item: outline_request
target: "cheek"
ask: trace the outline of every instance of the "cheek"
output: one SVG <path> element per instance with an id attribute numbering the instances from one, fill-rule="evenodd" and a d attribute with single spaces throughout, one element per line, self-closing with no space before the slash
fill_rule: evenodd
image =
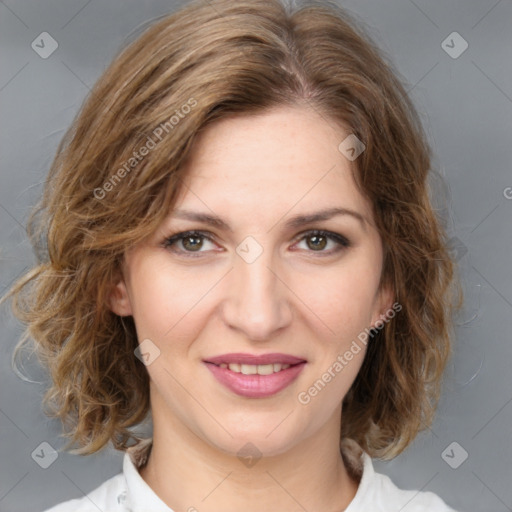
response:
<path id="1" fill-rule="evenodd" d="M 165 256 L 158 255 L 141 261 L 136 270 L 132 275 L 131 286 L 131 293 L 134 317 L 140 339 L 149 338 L 162 347 L 178 347 L 181 341 L 193 338 L 201 329 L 202 324 L 201 320 L 205 315 L 204 310 L 207 304 L 206 298 L 215 281 L 212 276 L 205 275 L 204 279 L 197 275 L 197 269 L 179 269 L 175 266 L 170 265 Z M 166 343 L 172 339 L 172 344 Z"/>
<path id="2" fill-rule="evenodd" d="M 379 282 L 378 263 L 362 255 L 341 262 L 338 266 L 312 273 L 298 280 L 294 288 L 306 307 L 310 311 L 309 315 L 319 326 L 321 331 L 337 340 L 342 339 L 346 340 L 348 336 L 356 336 L 359 332 L 370 324 Z"/>

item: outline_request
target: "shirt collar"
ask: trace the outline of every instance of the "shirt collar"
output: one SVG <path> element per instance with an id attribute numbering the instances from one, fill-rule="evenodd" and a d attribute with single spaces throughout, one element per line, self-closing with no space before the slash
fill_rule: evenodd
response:
<path id="1" fill-rule="evenodd" d="M 353 499 L 345 510 L 345 512 L 359 512 L 362 510 L 367 510 L 369 506 L 376 503 L 374 500 L 376 491 L 375 484 L 376 479 L 372 459 L 367 452 L 362 451 L 361 454 L 360 461 L 361 473 L 358 488 L 356 494 Z"/>
<path id="2" fill-rule="evenodd" d="M 127 449 L 124 456 L 123 465 L 123 471 L 125 478 L 127 490 L 127 503 L 131 512 L 173 512 L 157 495 L 145 481 L 140 474 L 138 468 L 145 463 L 149 455 L 152 444 L 152 438 L 148 438 Z"/>
<path id="3" fill-rule="evenodd" d="M 139 468 L 146 463 L 152 447 L 152 438 L 150 437 L 127 449 L 123 461 L 123 472 L 125 477 L 127 492 L 127 502 L 130 512 L 174 512 L 156 494 L 140 475 Z M 346 512 L 356 511 L 363 500 L 368 498 L 368 494 L 371 490 L 375 474 L 371 457 L 359 447 L 356 442 L 346 438 L 341 442 L 340 447 L 343 458 L 348 471 L 359 483 L 356 495 L 346 510 Z"/>

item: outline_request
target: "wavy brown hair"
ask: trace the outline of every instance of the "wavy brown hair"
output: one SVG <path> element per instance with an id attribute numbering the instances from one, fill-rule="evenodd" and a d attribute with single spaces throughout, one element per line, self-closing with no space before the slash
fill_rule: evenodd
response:
<path id="1" fill-rule="evenodd" d="M 403 310 L 371 339 L 362 367 L 343 403 L 342 439 L 353 439 L 373 457 L 391 458 L 403 451 L 420 431 L 430 425 L 439 397 L 443 371 L 451 352 L 451 320 L 456 279 L 443 228 L 429 199 L 430 150 L 418 115 L 389 59 L 379 50 L 360 23 L 333 3 L 311 2 L 292 8 L 275 0 L 198 0 L 156 21 L 116 57 L 97 82 L 58 147 L 41 200 L 30 216 L 27 229 L 38 263 L 15 283 L 4 298 L 12 297 L 13 312 L 27 328 L 12 357 L 30 340 L 51 381 L 43 400 L 48 415 L 61 418 L 70 444 L 77 442 L 80 448 L 73 453 L 92 454 L 110 442 L 121 451 L 141 439 L 131 430 L 150 413 L 148 372 L 133 354 L 138 342 L 132 317 L 119 317 L 109 309 L 108 296 L 119 277 L 125 250 L 153 233 L 173 206 L 182 188 L 185 160 L 198 133 L 216 120 L 234 115 L 248 115 L 284 105 L 312 108 L 335 126 L 347 126 L 367 147 L 354 163 L 355 184 L 370 202 L 385 251 L 381 285 L 390 285 Z"/>

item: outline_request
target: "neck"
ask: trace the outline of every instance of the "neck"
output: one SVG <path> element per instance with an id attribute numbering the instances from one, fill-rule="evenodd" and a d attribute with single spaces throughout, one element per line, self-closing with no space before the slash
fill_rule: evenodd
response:
<path id="1" fill-rule="evenodd" d="M 183 426 L 161 422 L 154 418 L 153 425 L 153 444 L 148 462 L 140 471 L 141 476 L 159 497 L 173 510 L 212 512 L 233 512 L 243 510 L 247 512 L 276 509 L 284 512 L 299 510 L 322 510 L 328 512 L 340 512 L 348 506 L 357 492 L 358 482 L 350 476 L 339 450 L 339 428 L 333 428 L 333 422 L 328 422 L 326 426 L 312 438 L 305 439 L 282 454 L 270 457 L 263 457 L 255 463 L 246 465 L 235 455 L 225 453 L 212 446 Z"/>

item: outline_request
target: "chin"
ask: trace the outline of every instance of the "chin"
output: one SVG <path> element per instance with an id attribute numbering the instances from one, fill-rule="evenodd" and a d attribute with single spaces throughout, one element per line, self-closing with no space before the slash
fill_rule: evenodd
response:
<path id="1" fill-rule="evenodd" d="M 229 455 L 240 457 L 248 456 L 257 457 L 265 456 L 266 457 L 277 456 L 288 451 L 303 440 L 305 436 L 305 429 L 300 427 L 296 420 L 289 421 L 291 417 L 286 418 L 287 414 L 272 414 L 271 418 L 264 421 L 260 418 L 258 424 L 255 417 L 251 426 L 251 415 L 246 416 L 244 424 L 233 422 L 224 422 L 223 425 L 231 436 L 221 429 L 215 436 L 206 436 L 207 442 L 213 447 Z"/>

